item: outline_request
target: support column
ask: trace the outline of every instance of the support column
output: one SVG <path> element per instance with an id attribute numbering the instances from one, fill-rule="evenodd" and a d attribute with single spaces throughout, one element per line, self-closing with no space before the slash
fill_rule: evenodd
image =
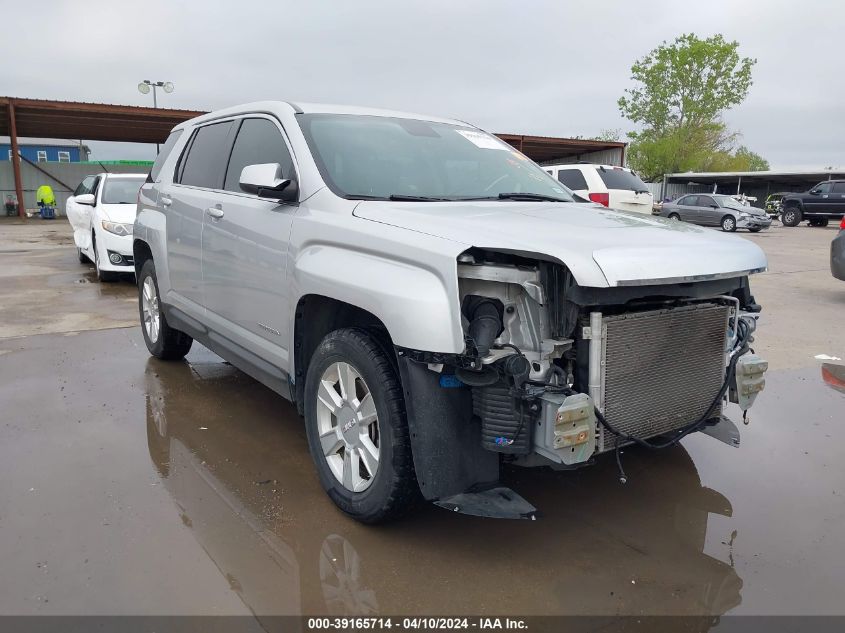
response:
<path id="1" fill-rule="evenodd" d="M 23 194 L 19 149 L 17 135 L 15 111 L 14 101 L 10 99 L 9 103 L 10 133 L 12 157 L 11 156 L 14 176 L 15 189 L 18 205 L 18 210 L 20 218 L 25 218 L 25 204 Z"/>

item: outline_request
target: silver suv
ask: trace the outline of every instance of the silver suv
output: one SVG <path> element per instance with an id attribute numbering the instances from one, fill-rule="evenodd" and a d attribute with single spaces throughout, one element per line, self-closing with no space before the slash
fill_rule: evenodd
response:
<path id="1" fill-rule="evenodd" d="M 736 445 L 737 429 L 721 412 L 728 398 L 747 410 L 764 383 L 765 362 L 748 352 L 759 308 L 749 290 L 748 275 L 766 269 L 764 252 L 746 240 L 679 223 L 575 200 L 570 191 L 513 148 L 467 123 L 426 116 L 346 107 L 262 101 L 197 117 L 174 128 L 140 193 L 133 248 L 144 340 L 153 356 L 181 360 L 195 339 L 297 405 L 304 418 L 310 447 L 323 488 L 342 510 L 365 523 L 397 517 L 422 497 L 454 511 L 501 517 L 533 517 L 534 506 L 498 482 L 501 463 L 566 469 L 587 465 L 602 453 L 615 452 L 623 480 L 619 447 L 634 443 L 657 447 L 672 445 L 691 432 L 702 431 Z"/>

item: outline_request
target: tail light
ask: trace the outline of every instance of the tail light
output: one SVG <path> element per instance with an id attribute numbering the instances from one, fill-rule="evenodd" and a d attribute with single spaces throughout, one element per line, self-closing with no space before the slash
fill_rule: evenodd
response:
<path id="1" fill-rule="evenodd" d="M 609 193 L 589 193 L 589 199 L 593 202 L 600 204 L 606 207 L 609 207 Z"/>
<path id="2" fill-rule="evenodd" d="M 840 224 L 840 229 L 845 230 L 845 218 L 844 216 Z"/>

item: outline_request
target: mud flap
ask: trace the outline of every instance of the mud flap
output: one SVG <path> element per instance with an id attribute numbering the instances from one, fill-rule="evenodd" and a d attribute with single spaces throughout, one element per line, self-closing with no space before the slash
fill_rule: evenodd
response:
<path id="1" fill-rule="evenodd" d="M 523 519 L 536 520 L 537 509 L 518 494 L 506 487 L 497 487 L 479 492 L 465 492 L 446 498 L 434 501 L 435 505 L 451 511 L 480 517 L 506 519 Z"/>

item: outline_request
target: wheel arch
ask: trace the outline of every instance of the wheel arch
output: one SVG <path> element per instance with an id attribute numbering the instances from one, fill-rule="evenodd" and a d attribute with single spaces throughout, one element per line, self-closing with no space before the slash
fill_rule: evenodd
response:
<path id="1" fill-rule="evenodd" d="M 326 335 L 341 328 L 358 327 L 371 331 L 388 353 L 391 358 L 395 360 L 395 353 L 391 336 L 385 324 L 374 314 L 356 305 L 334 298 L 317 294 L 309 294 L 301 296 L 297 303 L 294 315 L 293 342 L 293 361 L 292 372 L 295 387 L 292 391 L 300 415 L 304 415 L 304 399 L 305 379 L 312 356 L 317 347 Z"/>
<path id="2" fill-rule="evenodd" d="M 133 242 L 133 255 L 134 267 L 137 279 L 139 278 L 141 270 L 146 261 L 153 259 L 152 251 L 149 245 L 144 241 L 140 239 L 135 239 Z"/>

